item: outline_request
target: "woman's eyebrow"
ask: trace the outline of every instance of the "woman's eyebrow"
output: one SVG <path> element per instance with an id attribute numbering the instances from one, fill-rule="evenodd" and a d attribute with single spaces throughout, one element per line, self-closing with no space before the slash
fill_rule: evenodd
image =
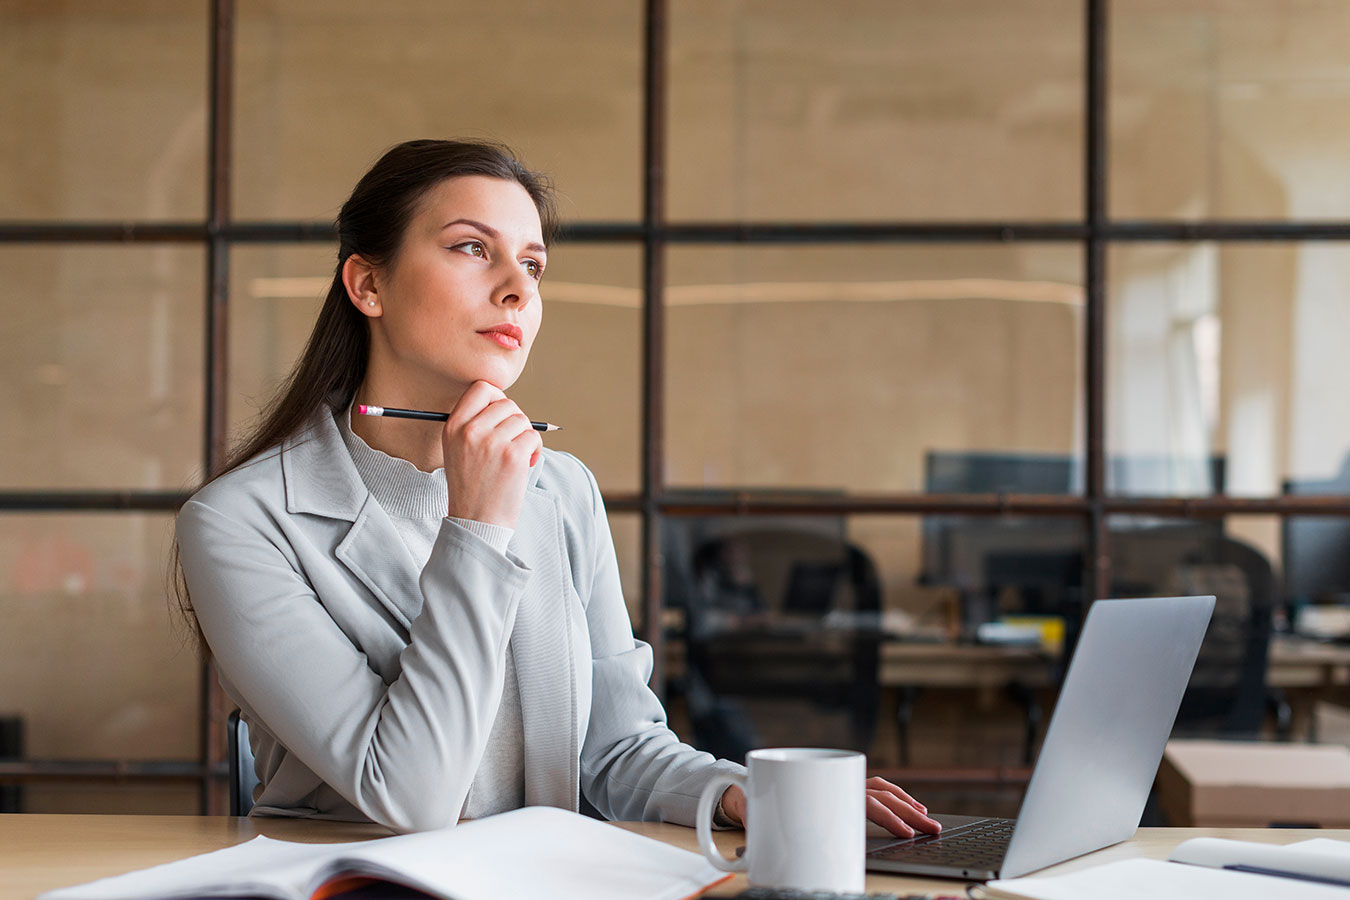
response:
<path id="1" fill-rule="evenodd" d="M 460 218 L 444 224 L 442 230 L 458 224 L 466 224 L 479 230 L 491 238 L 500 239 L 500 233 L 494 228 L 482 222 L 466 218 Z M 531 242 L 526 245 L 526 249 L 541 252 L 547 252 L 547 248 L 539 242 Z"/>

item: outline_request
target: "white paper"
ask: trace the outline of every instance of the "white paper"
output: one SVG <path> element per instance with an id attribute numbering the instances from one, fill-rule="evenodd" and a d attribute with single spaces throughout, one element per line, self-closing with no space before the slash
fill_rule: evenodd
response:
<path id="1" fill-rule="evenodd" d="M 1170 859 L 1179 863 L 1220 868 L 1237 865 L 1292 872 L 1350 882 L 1350 843 L 1323 838 L 1282 845 L 1214 838 L 1195 838 L 1182 843 L 1170 854 Z"/>
<path id="2" fill-rule="evenodd" d="M 1221 898 L 1233 900 L 1345 900 L 1350 894 L 1346 889 L 1309 882 L 1146 859 L 1133 859 L 1108 864 L 1060 876 L 1023 878 L 988 882 L 988 893 L 994 897 L 1024 898 L 1032 900 L 1196 900 L 1200 898 Z"/>
<path id="3" fill-rule="evenodd" d="M 336 856 L 359 845 L 355 843 L 333 844 L 304 844 L 275 840 L 260 836 L 239 845 L 173 862 L 42 894 L 37 900 L 111 900 L 189 895 L 198 897 L 254 895 L 284 898 L 303 892 L 308 874 L 330 854 Z"/>
<path id="4" fill-rule="evenodd" d="M 416 879 L 412 884 L 425 890 L 441 885 L 458 900 L 505 900 L 512 897 L 557 900 L 682 900 L 725 876 L 700 855 L 588 818 L 551 808 L 533 806 L 459 826 L 448 838 L 443 831 L 407 836 L 385 848 L 358 848 L 349 855 L 396 869 Z"/>

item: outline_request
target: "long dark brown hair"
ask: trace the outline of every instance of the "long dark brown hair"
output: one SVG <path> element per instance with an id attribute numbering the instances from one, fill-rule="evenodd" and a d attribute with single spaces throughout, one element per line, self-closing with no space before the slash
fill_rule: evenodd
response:
<path id="1" fill-rule="evenodd" d="M 259 418 L 258 424 L 231 449 L 219 470 L 208 474 L 203 486 L 277 446 L 296 433 L 328 404 L 348 405 L 365 376 L 370 342 L 367 319 L 353 306 L 343 281 L 343 267 L 350 256 L 357 255 L 373 266 L 384 267 L 393 263 L 408 226 L 425 194 L 447 179 L 476 174 L 520 183 L 532 199 L 540 216 L 544 244 L 553 243 L 558 225 L 552 186 L 547 177 L 526 168 L 505 145 L 484 141 L 416 140 L 395 145 L 362 177 L 339 212 L 336 224 L 339 244 L 333 280 L 303 353 Z M 183 573 L 177 540 L 172 553 L 171 594 L 188 629 L 196 635 L 199 648 L 206 653 Z"/>

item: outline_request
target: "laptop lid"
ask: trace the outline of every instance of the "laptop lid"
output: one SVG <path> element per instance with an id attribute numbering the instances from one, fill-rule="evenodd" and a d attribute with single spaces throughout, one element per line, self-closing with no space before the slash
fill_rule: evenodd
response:
<path id="1" fill-rule="evenodd" d="M 1215 604 L 1214 596 L 1101 600 L 1092 605 L 1062 687 L 999 874 L 1009 879 L 1129 839 L 1137 828 Z"/>

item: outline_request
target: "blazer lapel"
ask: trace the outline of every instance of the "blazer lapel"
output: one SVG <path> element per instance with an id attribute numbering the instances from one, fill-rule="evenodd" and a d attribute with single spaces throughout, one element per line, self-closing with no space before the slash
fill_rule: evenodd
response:
<path id="1" fill-rule="evenodd" d="M 317 515 L 353 523 L 334 554 L 365 585 L 405 632 L 421 610 L 420 572 L 390 519 L 363 483 L 347 449 L 330 408 L 324 407 L 301 433 L 283 443 L 281 455 L 288 513 Z"/>
<path id="2" fill-rule="evenodd" d="M 511 640 L 521 698 L 524 738 L 525 804 L 554 806 L 577 811 L 579 791 L 579 726 L 576 650 L 561 515 L 556 499 L 533 486 L 528 491 L 510 548 L 533 571 L 521 599 Z"/>
<path id="3" fill-rule="evenodd" d="M 335 554 L 386 608 L 406 633 L 420 613 L 423 601 L 420 585 L 420 573 L 407 547 L 383 507 L 369 494 L 350 531 L 336 549 Z"/>

